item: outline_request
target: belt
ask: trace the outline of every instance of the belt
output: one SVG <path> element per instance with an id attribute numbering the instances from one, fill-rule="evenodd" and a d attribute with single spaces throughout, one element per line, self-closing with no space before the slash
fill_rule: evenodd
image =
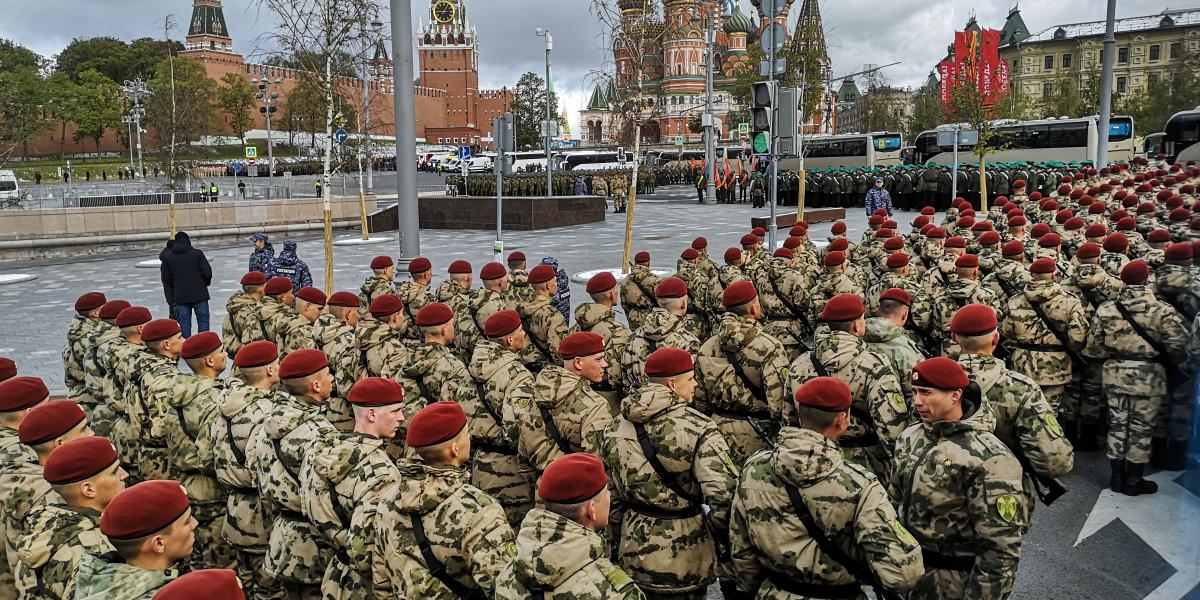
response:
<path id="1" fill-rule="evenodd" d="M 1112 360 L 1131 361 L 1138 362 L 1157 363 L 1159 358 L 1154 358 L 1140 357 L 1124 355 L 1117 356 L 1109 356 L 1107 360 Z"/>
<path id="2" fill-rule="evenodd" d="M 974 568 L 975 558 L 970 556 L 952 556 L 932 551 L 922 547 L 923 563 L 926 568 L 940 569 L 958 571 L 969 571 Z"/>
<path id="3" fill-rule="evenodd" d="M 1013 344 L 1016 348 L 1028 351 L 1041 352 L 1062 352 L 1066 350 L 1064 346 L 1060 344 L 1043 344 L 1021 343 Z"/>
<path id="4" fill-rule="evenodd" d="M 486 442 L 478 441 L 480 442 L 472 442 L 472 448 L 482 451 L 509 456 L 516 456 L 517 454 L 515 449 L 502 446 Z"/>
<path id="5" fill-rule="evenodd" d="M 643 515 L 661 519 L 684 519 L 696 517 L 701 515 L 701 507 L 696 505 L 683 509 L 676 510 L 664 509 L 637 502 L 625 500 L 622 504 L 633 511 Z"/>
<path id="6" fill-rule="evenodd" d="M 838 445 L 843 448 L 862 448 L 875 446 L 880 444 L 880 440 L 878 436 L 873 430 L 861 437 L 855 438 L 842 438 L 837 441 Z"/>
<path id="7" fill-rule="evenodd" d="M 712 414 L 731 419 L 744 420 L 749 418 L 762 419 L 770 419 L 771 415 L 769 411 L 764 410 L 752 411 L 739 411 L 720 409 L 713 409 Z"/>
<path id="8" fill-rule="evenodd" d="M 277 516 L 286 520 L 294 522 L 308 524 L 308 519 L 301 513 L 287 509 L 283 509 L 276 512 Z"/>
<path id="9" fill-rule="evenodd" d="M 767 578 L 775 587 L 792 594 L 814 598 L 831 600 L 857 598 L 863 593 L 860 584 L 829 584 L 813 583 L 796 581 L 774 571 L 768 571 Z"/>
<path id="10" fill-rule="evenodd" d="M 244 495 L 255 496 L 259 496 L 259 490 L 255 488 L 239 486 L 232 486 L 228 488 L 232 492 L 236 492 Z"/>
<path id="11" fill-rule="evenodd" d="M 144 448 L 158 448 L 166 450 L 167 446 L 165 442 L 149 441 L 143 440 L 140 445 Z"/>

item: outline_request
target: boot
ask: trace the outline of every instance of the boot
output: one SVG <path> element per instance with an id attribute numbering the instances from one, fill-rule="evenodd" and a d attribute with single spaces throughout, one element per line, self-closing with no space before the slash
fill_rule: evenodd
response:
<path id="1" fill-rule="evenodd" d="M 1125 469 L 1125 474 L 1121 492 L 1123 494 L 1131 496 L 1144 495 L 1150 495 L 1157 492 L 1158 488 L 1157 483 L 1143 479 L 1146 465 L 1143 463 L 1135 463 L 1124 461 Z"/>
<path id="2" fill-rule="evenodd" d="M 1115 492 L 1122 493 L 1125 475 L 1124 470 L 1124 461 L 1117 459 L 1110 459 L 1111 476 L 1110 477 L 1110 489 Z"/>
<path id="3" fill-rule="evenodd" d="M 1075 451 L 1088 452 L 1102 450 L 1105 446 L 1105 438 L 1100 432 L 1100 427 L 1098 423 L 1094 422 L 1081 422 L 1079 426 L 1078 442 L 1074 444 Z"/>

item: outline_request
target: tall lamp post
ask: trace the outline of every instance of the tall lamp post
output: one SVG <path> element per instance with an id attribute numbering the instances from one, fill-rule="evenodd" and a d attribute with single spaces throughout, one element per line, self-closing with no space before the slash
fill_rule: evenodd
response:
<path id="1" fill-rule="evenodd" d="M 715 161 L 715 151 L 716 135 L 714 131 L 715 123 L 713 108 L 714 50 L 716 38 L 717 15 L 714 4 L 705 9 L 706 27 L 705 39 L 706 49 L 705 111 L 702 118 L 705 138 L 705 156 L 706 184 L 704 204 L 715 204 L 716 198 L 715 176 L 716 172 Z M 730 3 L 722 2 L 721 18 L 728 18 L 733 15 L 730 9 Z"/>
<path id="2" fill-rule="evenodd" d="M 278 110 L 277 103 L 279 98 L 278 87 L 282 82 L 281 77 L 270 78 L 266 67 L 264 65 L 260 78 L 252 78 L 251 83 L 259 88 L 254 97 L 263 105 L 259 107 L 259 112 L 264 115 L 267 132 L 268 152 L 268 173 L 269 181 L 273 183 L 274 164 L 273 157 L 273 138 L 271 128 L 272 115 Z M 275 90 L 271 89 L 274 83 Z"/>
<path id="3" fill-rule="evenodd" d="M 413 76 L 413 26 L 411 14 L 411 0 L 389 0 L 391 31 L 391 46 L 394 63 L 393 74 L 396 146 L 397 211 L 399 223 L 399 266 L 405 266 L 420 253 L 419 224 L 419 208 L 417 196 L 416 157 L 416 135 Z"/>
<path id="4" fill-rule="evenodd" d="M 374 194 L 373 183 L 373 162 L 371 126 L 370 81 L 378 74 L 373 73 L 367 55 L 373 42 L 381 39 L 383 23 L 376 18 L 370 25 L 370 35 L 366 31 L 366 24 L 364 19 L 364 34 L 368 41 L 366 50 L 363 57 L 363 101 L 364 105 L 363 150 L 366 162 L 366 195 Z"/>
<path id="5" fill-rule="evenodd" d="M 130 120 L 136 130 L 138 163 L 137 170 L 137 176 L 144 179 L 144 171 L 142 153 L 142 143 L 141 136 L 142 132 L 141 121 L 145 113 L 142 103 L 142 98 L 149 95 L 147 84 L 139 78 L 131 81 L 126 80 L 121 88 L 124 95 L 131 101 Z M 131 169 L 132 167 L 132 151 L 131 153 Z"/>
<path id="6" fill-rule="evenodd" d="M 545 37 L 546 102 L 545 143 L 547 186 L 546 195 L 553 196 L 553 172 L 551 160 L 551 123 L 552 117 L 551 78 L 551 54 L 553 47 L 553 39 L 548 29 L 536 28 L 536 34 L 540 37 Z"/>

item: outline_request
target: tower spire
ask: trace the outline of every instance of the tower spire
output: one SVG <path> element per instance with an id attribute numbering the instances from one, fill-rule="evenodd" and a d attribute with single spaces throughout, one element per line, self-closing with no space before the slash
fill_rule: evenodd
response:
<path id="1" fill-rule="evenodd" d="M 221 0 L 193 0 L 193 10 L 185 42 L 186 49 L 190 51 L 211 51 L 229 53 L 233 53 L 232 42 L 223 12 Z"/>
<path id="2" fill-rule="evenodd" d="M 805 61 L 814 59 L 818 61 L 824 71 L 828 71 L 830 65 L 819 7 L 818 0 L 803 0 L 795 31 L 792 40 L 792 50 L 805 57 Z"/>

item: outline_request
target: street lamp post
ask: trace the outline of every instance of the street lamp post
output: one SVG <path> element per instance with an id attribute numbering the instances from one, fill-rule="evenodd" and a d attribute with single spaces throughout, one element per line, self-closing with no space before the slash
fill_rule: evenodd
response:
<path id="1" fill-rule="evenodd" d="M 545 144 L 546 162 L 547 186 L 546 194 L 548 197 L 553 195 L 553 172 L 551 160 L 551 123 L 552 117 L 551 78 L 551 54 L 553 47 L 553 39 L 548 29 L 536 28 L 536 34 L 540 37 L 544 37 L 546 41 L 545 48 L 546 96 Z"/>
<path id="2" fill-rule="evenodd" d="M 364 105 L 363 150 L 366 162 L 366 195 L 374 194 L 373 183 L 373 161 L 371 129 L 371 111 L 369 91 L 370 80 L 376 75 L 372 71 L 366 52 L 364 52 L 363 77 L 363 101 Z M 368 53 L 372 42 L 380 39 L 383 23 L 376 19 L 370 23 L 372 35 L 364 33 L 368 40 L 367 47 Z M 367 26 L 364 19 L 364 31 Z"/>
<path id="3" fill-rule="evenodd" d="M 267 132 L 268 152 L 268 172 L 269 182 L 273 184 L 274 165 L 273 158 L 273 138 L 271 128 L 272 115 L 277 111 L 277 101 L 280 93 L 271 89 L 272 83 L 277 88 L 283 82 L 281 77 L 270 78 L 266 66 L 262 70 L 261 79 L 257 78 L 251 79 L 251 83 L 257 86 L 259 91 L 254 95 L 264 105 L 259 107 L 259 112 L 264 115 Z"/>
<path id="4" fill-rule="evenodd" d="M 137 176 L 144 179 L 144 168 L 141 136 L 142 132 L 141 121 L 144 115 L 144 109 L 141 102 L 143 97 L 150 95 L 145 82 L 140 78 L 131 81 L 126 80 L 122 88 L 122 93 L 132 101 L 131 114 L 132 122 L 136 130 L 138 162 Z"/>
<path id="5" fill-rule="evenodd" d="M 420 254 L 419 221 L 419 208 L 417 196 L 416 157 L 416 135 L 413 74 L 413 26 L 411 14 L 411 0 L 389 0 L 392 54 L 394 61 L 392 77 L 394 90 L 394 105 L 396 140 L 397 213 L 399 234 L 398 239 L 400 253 L 398 262 L 400 266 L 406 266 L 412 259 Z"/>

